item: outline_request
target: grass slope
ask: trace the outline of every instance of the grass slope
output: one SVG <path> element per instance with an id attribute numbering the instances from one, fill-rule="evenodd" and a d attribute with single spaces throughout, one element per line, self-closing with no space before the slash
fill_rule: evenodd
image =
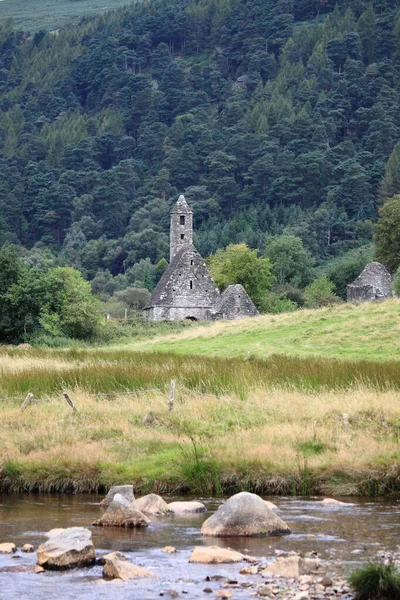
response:
<path id="1" fill-rule="evenodd" d="M 201 326 L 179 334 L 165 336 L 134 344 L 134 349 L 168 352 L 190 355 L 229 357 L 246 357 L 253 356 L 263 358 L 278 354 L 293 356 L 383 361 L 400 359 L 400 300 L 393 300 L 380 303 L 365 303 L 358 306 L 347 304 L 316 310 L 305 310 L 277 315 L 265 315 L 255 318 L 232 322 L 220 322 L 206 326 Z"/>
<path id="2" fill-rule="evenodd" d="M 205 495 L 246 489 L 264 494 L 350 494 L 375 495 L 400 493 L 400 367 L 398 351 L 400 300 L 383 303 L 339 307 L 195 327 L 179 333 L 118 348 L 92 349 L 75 347 L 65 350 L 0 348 L 0 490 L 99 491 L 113 484 L 134 483 L 138 491 L 177 492 Z M 177 381 L 174 411 L 168 411 L 170 379 Z M 23 413 L 19 408 L 28 391 L 36 397 Z M 61 394 L 67 389 L 78 410 L 72 411 Z M 164 351 L 160 352 L 137 352 L 138 348 Z"/>
<path id="3" fill-rule="evenodd" d="M 77 21 L 82 17 L 102 13 L 129 4 L 131 0 L 2 0 L 0 3 L 0 21 L 11 17 L 17 27 L 33 33 L 41 29 L 52 30 L 60 28 L 66 25 Z"/>

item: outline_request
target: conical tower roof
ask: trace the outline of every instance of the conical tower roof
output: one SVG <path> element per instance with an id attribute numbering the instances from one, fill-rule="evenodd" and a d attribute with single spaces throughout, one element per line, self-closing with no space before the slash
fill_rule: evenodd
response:
<path id="1" fill-rule="evenodd" d="M 177 201 L 173 207 L 171 213 L 189 214 L 193 214 L 193 210 L 192 209 L 188 204 L 184 196 L 185 195 L 180 195 Z"/>

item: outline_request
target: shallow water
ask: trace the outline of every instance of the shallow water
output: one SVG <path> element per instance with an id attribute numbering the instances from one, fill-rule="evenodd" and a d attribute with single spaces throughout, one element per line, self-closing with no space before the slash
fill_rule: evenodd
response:
<path id="1" fill-rule="evenodd" d="M 149 569 L 159 576 L 158 580 L 140 580 L 132 582 L 103 582 L 101 578 L 102 566 L 65 572 L 47 572 L 40 574 L 0 572 L 0 599 L 14 600 L 26 598 L 37 600 L 45 598 L 78 599 L 143 600 L 169 596 L 169 591 L 176 590 L 181 598 L 204 598 L 203 588 L 209 587 L 216 591 L 222 586 L 220 581 L 206 581 L 207 576 L 221 576 L 233 578 L 239 582 L 260 580 L 258 576 L 239 575 L 240 565 L 193 565 L 188 563 L 191 551 L 195 545 L 213 545 L 228 546 L 255 556 L 273 559 L 275 549 L 305 552 L 317 551 L 324 558 L 339 559 L 345 572 L 361 561 L 365 561 L 382 549 L 395 550 L 399 544 L 400 524 L 400 502 L 384 500 L 343 499 L 354 504 L 346 506 L 323 505 L 320 499 L 268 498 L 280 507 L 280 515 L 292 528 L 293 534 L 285 537 L 212 539 L 200 537 L 200 525 L 223 500 L 203 499 L 208 509 L 207 513 L 163 518 L 152 522 L 149 528 L 141 531 L 91 527 L 98 557 L 106 551 L 121 550 L 133 562 Z M 26 541 L 36 546 L 44 541 L 43 533 L 54 527 L 88 526 L 103 513 L 98 504 L 100 497 L 93 495 L 49 496 L 31 495 L 0 495 L 0 542 L 12 541 L 20 548 Z M 36 563 L 36 554 L 18 554 L 19 559 L 0 554 L 0 567 L 32 564 Z M 249 598 L 250 592 L 245 589 L 234 589 L 234 598 Z M 175 554 L 164 554 L 161 549 L 167 545 L 175 546 L 179 551 Z"/>

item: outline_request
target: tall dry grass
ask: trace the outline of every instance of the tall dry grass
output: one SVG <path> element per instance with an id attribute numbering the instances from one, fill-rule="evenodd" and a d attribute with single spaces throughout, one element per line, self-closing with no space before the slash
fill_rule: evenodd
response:
<path id="1" fill-rule="evenodd" d="M 134 482 L 140 490 L 173 491 L 179 490 L 201 493 L 247 489 L 268 493 L 389 493 L 399 490 L 400 391 L 376 391 L 360 385 L 350 390 L 332 390 L 312 393 L 273 386 L 268 389 L 252 389 L 245 400 L 236 395 L 205 396 L 178 386 L 174 412 L 168 412 L 168 393 L 154 392 L 98 397 L 76 388 L 73 395 L 78 411 L 73 412 L 61 396 L 44 397 L 31 405 L 21 414 L 16 400 L 2 401 L 0 425 L 0 488 L 14 490 L 29 489 L 53 491 L 97 491 L 115 483 Z M 148 426 L 143 423 L 145 415 L 150 415 Z"/>

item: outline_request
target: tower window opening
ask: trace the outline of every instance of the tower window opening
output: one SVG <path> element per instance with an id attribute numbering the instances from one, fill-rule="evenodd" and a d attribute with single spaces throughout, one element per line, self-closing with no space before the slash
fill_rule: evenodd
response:
<path id="1" fill-rule="evenodd" d="M 190 285 L 190 289 L 193 289 L 193 282 L 194 281 L 190 280 L 189 285 Z"/>
<path id="2" fill-rule="evenodd" d="M 193 259 L 192 259 L 190 264 L 193 265 L 194 263 Z"/>
<path id="3" fill-rule="evenodd" d="M 182 215 L 180 217 L 180 225 L 185 225 L 185 217 L 186 216 Z"/>
<path id="4" fill-rule="evenodd" d="M 182 240 L 185 238 L 185 234 L 181 234 L 180 237 L 181 241 Z"/>

